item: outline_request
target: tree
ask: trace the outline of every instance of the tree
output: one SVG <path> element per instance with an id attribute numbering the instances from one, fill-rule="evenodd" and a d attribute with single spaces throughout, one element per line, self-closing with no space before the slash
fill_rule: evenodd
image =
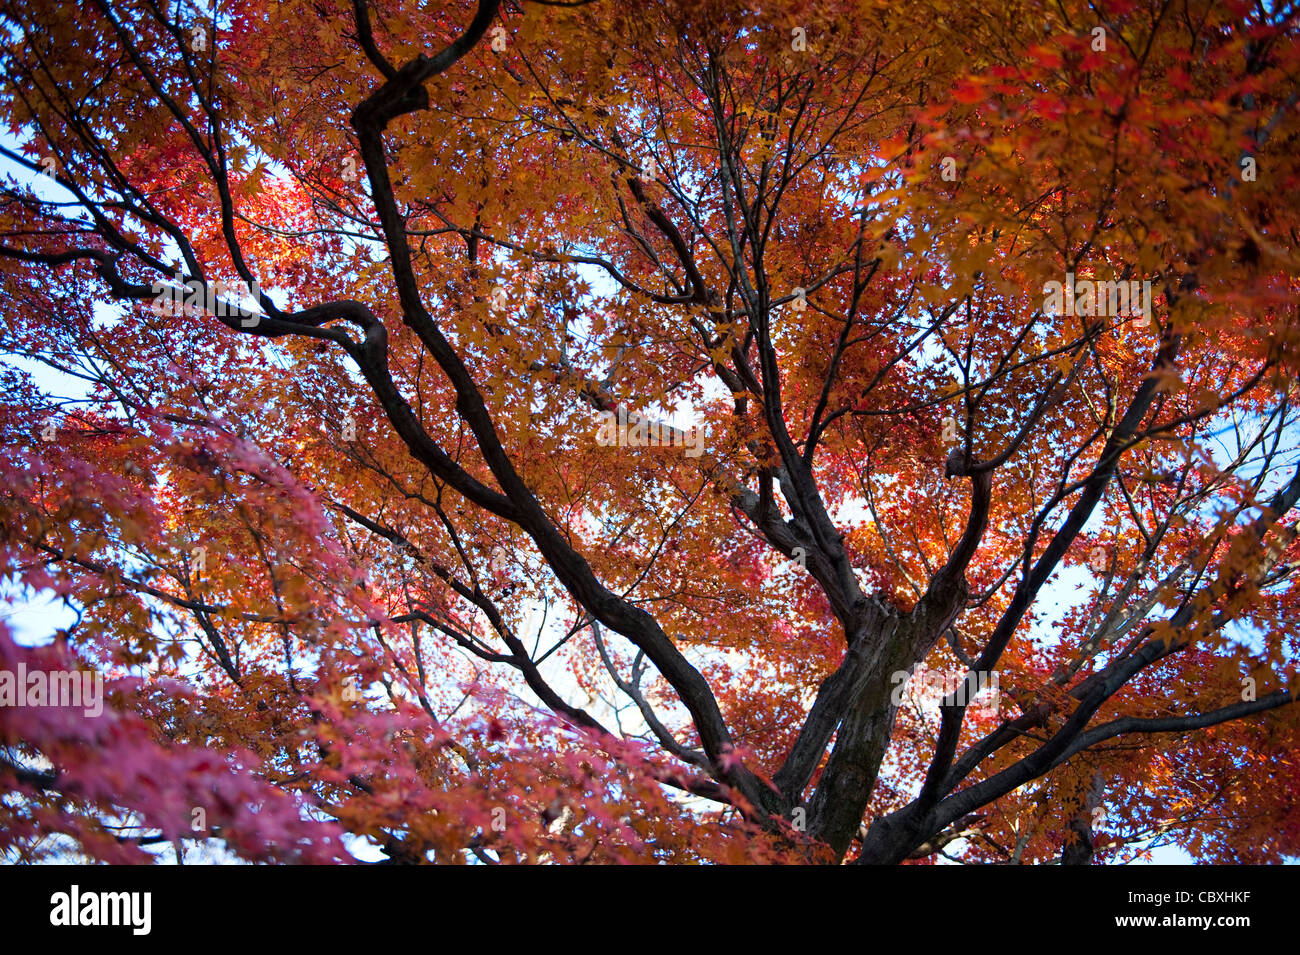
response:
<path id="1" fill-rule="evenodd" d="M 4 707 L 0 843 L 13 858 L 68 852 L 115 861 L 149 860 L 150 845 L 202 840 L 248 858 L 323 861 L 378 852 L 389 861 L 1096 861 L 1126 858 L 1163 839 L 1206 861 L 1275 861 L 1300 849 L 1296 794 L 1297 429 L 1297 9 L 1288 4 L 1159 0 L 1023 5 L 698 0 L 425 4 L 371 0 L 195 5 L 101 1 L 83 6 L 6 2 L 3 241 L 4 387 L 3 563 L 13 594 L 56 594 L 75 618 L 46 646 L 0 637 L 7 671 L 104 674 L 103 716 L 65 705 Z"/>

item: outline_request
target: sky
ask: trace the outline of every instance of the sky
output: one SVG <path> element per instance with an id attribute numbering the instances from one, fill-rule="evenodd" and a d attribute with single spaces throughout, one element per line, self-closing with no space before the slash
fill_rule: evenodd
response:
<path id="1" fill-rule="evenodd" d="M 3 595 L 13 601 L 1 611 L 19 643 L 39 645 L 50 641 L 57 630 L 68 626 L 76 616 L 59 598 L 48 592 L 16 594 L 11 586 L 5 586 Z M 48 394 L 63 397 L 84 396 L 83 383 L 33 362 L 11 358 L 0 358 L 23 367 L 31 373 L 41 389 Z M 1080 568 L 1069 568 L 1046 589 L 1043 596 L 1044 606 L 1065 609 L 1071 599 L 1077 599 L 1075 585 L 1088 575 Z M 578 692 L 560 658 L 556 655 L 542 667 L 558 690 L 573 697 Z M 1151 865 L 1190 864 L 1193 860 L 1177 846 L 1164 846 L 1152 850 Z M 376 847 L 361 840 L 355 840 L 349 848 L 357 857 L 369 862 L 379 859 L 383 856 Z M 187 861 L 233 861 L 219 850 L 209 847 L 202 856 L 187 856 Z M 862 509 L 850 506 L 839 513 L 840 520 L 866 519 Z M 557 637 L 561 635 L 559 622 L 550 620 L 543 634 Z M 688 412 L 680 407 L 672 417 L 683 426 L 689 426 Z M 167 847 L 159 847 L 158 854 L 162 861 L 173 861 Z M 625 726 L 638 733 L 642 727 L 624 717 Z M 541 620 L 540 608 L 533 607 L 533 622 Z M 939 864 L 952 864 L 942 859 Z M 531 704 L 541 702 L 530 698 Z M 1044 614 L 1049 618 L 1057 614 Z"/>
<path id="2" fill-rule="evenodd" d="M 3 587 L 5 597 L 12 598 L 12 602 L 0 612 L 21 642 L 36 644 L 49 641 L 57 630 L 68 625 L 74 616 L 71 610 L 50 594 L 14 594 L 12 586 Z M 1042 621 L 1035 626 L 1050 628 L 1052 621 L 1084 592 L 1076 586 L 1089 580 L 1088 572 L 1082 568 L 1066 568 L 1044 591 L 1041 602 L 1045 610 Z M 85 397 L 84 382 L 61 375 L 38 363 L 11 357 L 0 357 L 27 370 L 46 394 L 69 398 Z M 1192 859 L 1175 845 L 1154 848 L 1151 864 L 1190 864 Z M 692 409 L 683 403 L 674 408 L 662 409 L 664 418 L 680 428 L 687 429 L 694 425 Z M 591 269 L 584 275 L 597 298 L 613 292 L 609 279 L 597 270 Z M 557 655 L 545 664 L 557 687 L 563 691 L 572 685 Z M 849 501 L 836 515 L 842 522 L 855 522 L 868 519 L 862 503 Z M 352 848 L 362 857 L 381 858 L 377 849 L 358 844 Z M 17 168 L 0 157 L 0 173 L 14 172 Z M 558 635 L 559 622 L 552 620 L 546 626 L 546 634 Z M 7 147 L 15 144 L 9 133 L 1 133 L 0 139 Z M 105 307 L 105 318 L 113 316 L 112 309 Z M 220 852 L 213 857 L 220 860 Z"/>

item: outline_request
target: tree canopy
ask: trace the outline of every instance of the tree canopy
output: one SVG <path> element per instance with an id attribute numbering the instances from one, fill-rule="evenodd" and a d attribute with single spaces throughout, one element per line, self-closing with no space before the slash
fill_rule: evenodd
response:
<path id="1" fill-rule="evenodd" d="M 8 857 L 146 861 L 203 844 L 249 860 L 437 862 L 1118 862 L 1170 841 L 1201 862 L 1277 861 L 1300 851 L 1297 581 L 1300 157 L 1300 30 L 1294 3 L 1170 0 L 968 4 L 911 0 L 730 0 L 177 2 L 5 0 L 0 68 L 9 129 L 1 141 L 0 567 L 10 601 L 53 595 L 70 617 L 47 642 L 0 625 L 3 670 L 103 676 L 104 712 L 30 700 L 0 707 L 0 846 Z"/>

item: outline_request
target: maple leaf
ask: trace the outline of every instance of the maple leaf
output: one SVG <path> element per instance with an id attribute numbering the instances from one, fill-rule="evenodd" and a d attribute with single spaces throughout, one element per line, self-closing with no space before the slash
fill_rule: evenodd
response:
<path id="1" fill-rule="evenodd" d="M 25 647 L 0 628 L 0 781 L 0 850 L 13 857 L 155 862 L 148 845 L 212 845 L 254 861 L 349 861 L 348 849 L 405 862 L 1046 862 L 1129 861 L 1169 837 L 1200 861 L 1276 861 L 1300 852 L 1295 766 L 1300 544 L 1296 385 L 1300 39 L 1286 10 L 1194 0 L 1178 16 L 1154 17 L 1132 0 L 1026 10 L 900 3 L 523 4 L 306 3 L 235 0 L 198 40 L 178 11 L 116 0 L 75 9 L 17 0 L 1 58 L 11 166 L 0 206 L 0 429 L 0 567 L 18 620 L 33 597 L 67 610 L 47 647 Z M 48 696 L 85 677 L 112 689 L 98 716 Z"/>

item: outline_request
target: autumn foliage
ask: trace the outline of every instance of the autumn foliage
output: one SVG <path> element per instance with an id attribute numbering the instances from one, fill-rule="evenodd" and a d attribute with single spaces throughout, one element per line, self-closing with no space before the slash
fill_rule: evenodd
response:
<path id="1" fill-rule="evenodd" d="M 1201 0 L 1002 2 L 595 0 L 586 3 L 243 0 L 219 5 L 19 0 L 3 4 L 0 284 L 0 571 L 15 614 L 0 626 L 0 671 L 102 674 L 104 713 L 17 700 L 0 708 L 0 850 L 8 860 L 150 861 L 173 852 L 280 862 L 1120 862 L 1167 842 L 1206 862 L 1272 862 L 1300 852 L 1297 373 L 1300 369 L 1300 24 L 1291 5 Z M 35 599 L 63 609 L 43 633 L 18 632 Z"/>

